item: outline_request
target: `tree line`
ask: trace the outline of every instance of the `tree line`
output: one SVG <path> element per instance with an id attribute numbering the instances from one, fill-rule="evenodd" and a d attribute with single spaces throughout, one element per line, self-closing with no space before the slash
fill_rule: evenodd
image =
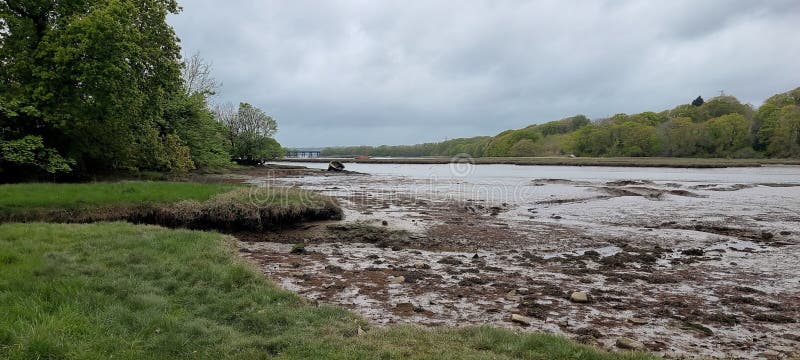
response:
<path id="1" fill-rule="evenodd" d="M 281 147 L 272 137 L 277 130 L 276 122 L 268 115 L 250 104 L 209 106 L 209 99 L 219 85 L 211 74 L 211 66 L 196 55 L 183 59 L 179 40 L 166 21 L 167 14 L 177 14 L 180 10 L 175 0 L 76 0 L 69 1 L 0 0 L 0 180 L 52 176 L 76 177 L 106 172 L 135 171 L 184 172 L 194 169 L 225 167 L 235 162 L 254 163 L 281 156 Z"/>
<path id="2" fill-rule="evenodd" d="M 463 153 L 478 157 L 496 157 L 555 156 L 571 154 L 578 156 L 605 157 L 647 157 L 652 156 L 689 157 L 755 158 L 766 157 L 785 158 L 800 157 L 800 88 L 771 96 L 757 109 L 741 102 L 733 96 L 723 95 L 704 101 L 700 96 L 690 103 L 660 112 L 645 112 L 631 115 L 618 114 L 611 117 L 592 121 L 582 115 L 530 126 L 520 129 L 504 131 L 497 135 L 456 139 L 435 143 L 394 146 L 380 146 L 330 147 L 322 150 L 323 156 L 337 156 L 358 155 L 407 157 L 420 156 L 452 156 Z"/>

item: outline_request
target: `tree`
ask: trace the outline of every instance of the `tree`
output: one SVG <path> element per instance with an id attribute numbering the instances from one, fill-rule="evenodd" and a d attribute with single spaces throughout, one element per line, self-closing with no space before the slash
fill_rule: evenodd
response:
<path id="1" fill-rule="evenodd" d="M 728 156 L 740 149 L 750 146 L 751 142 L 750 135 L 750 121 L 740 114 L 728 114 L 710 120 L 702 125 L 704 133 L 703 135 L 704 145 L 708 154 L 715 156 Z"/>
<path id="2" fill-rule="evenodd" d="M 247 103 L 242 102 L 236 111 L 232 104 L 225 104 L 217 107 L 215 111 L 217 120 L 227 128 L 227 132 L 231 147 L 231 155 L 234 161 L 246 164 L 256 164 L 282 156 L 282 148 L 272 137 L 277 131 L 277 122 L 263 111 Z"/>
<path id="3" fill-rule="evenodd" d="M 697 107 L 698 107 L 704 104 L 704 101 L 702 97 L 700 96 L 699 96 L 694 100 L 692 101 L 691 105 Z"/>
<path id="4" fill-rule="evenodd" d="M 800 106 L 794 105 L 786 105 L 781 110 L 775 128 L 774 134 L 767 149 L 768 155 L 779 157 L 800 157 Z"/>
<path id="5" fill-rule="evenodd" d="M 767 99 L 758 110 L 754 118 L 753 131 L 755 135 L 754 147 L 758 150 L 764 150 L 768 149 L 775 133 L 775 128 L 777 127 L 782 108 L 788 105 L 800 105 L 800 88 L 798 88 L 787 92 L 775 95 Z"/>
<path id="6" fill-rule="evenodd" d="M 220 85 L 212 75 L 212 65 L 203 60 L 199 52 L 196 52 L 183 62 L 181 74 L 185 89 L 188 95 L 192 95 L 199 94 L 205 97 L 216 94 L 217 89 Z"/>
<path id="7" fill-rule="evenodd" d="M 190 157 L 195 166 L 202 168 L 221 168 L 229 165 L 231 160 L 230 151 L 230 143 L 226 127 L 214 118 L 214 114 L 208 108 L 205 96 L 201 93 L 196 93 L 192 95 L 182 93 L 177 95 L 165 110 L 164 116 L 168 131 L 175 134 L 186 143 Z"/>
<path id="8" fill-rule="evenodd" d="M 536 156 L 538 152 L 538 148 L 536 144 L 533 140 L 527 139 L 522 139 L 511 147 L 509 151 L 509 156 L 521 157 L 525 157 Z"/>
<path id="9" fill-rule="evenodd" d="M 72 1 L 0 0 L 0 17 L 4 22 L 0 37 L 0 125 L 3 142 L 14 141 L 29 135 L 40 138 L 44 151 L 75 161 L 75 168 L 85 171 L 145 168 L 164 159 L 148 158 L 149 148 L 157 142 L 164 146 L 184 146 L 171 137 L 163 117 L 164 110 L 175 94 L 181 92 L 179 44 L 173 30 L 166 22 L 166 14 L 179 12 L 176 0 L 78 0 Z M 182 151 L 163 152 L 161 156 L 182 157 Z M 166 161 L 183 162 L 177 158 Z"/>
<path id="10" fill-rule="evenodd" d="M 658 127 L 657 132 L 662 146 L 661 151 L 662 155 L 676 157 L 698 156 L 698 129 L 699 125 L 694 123 L 691 118 L 685 117 L 681 117 L 669 120 Z"/>

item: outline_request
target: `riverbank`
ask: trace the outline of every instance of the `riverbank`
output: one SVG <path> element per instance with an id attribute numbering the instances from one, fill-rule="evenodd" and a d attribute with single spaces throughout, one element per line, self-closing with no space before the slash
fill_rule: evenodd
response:
<path id="1" fill-rule="evenodd" d="M 464 160 L 474 164 L 546 165 L 559 166 L 596 166 L 619 167 L 663 167 L 686 168 L 714 168 L 737 167 L 759 167 L 765 165 L 800 165 L 800 159 L 732 159 L 710 158 L 665 158 L 645 157 L 629 158 L 547 157 L 483 157 Z M 453 157 L 423 157 L 401 158 L 372 158 L 364 159 L 337 157 L 329 158 L 285 158 L 280 161 L 302 163 L 313 163 L 326 162 L 334 160 L 346 163 L 404 164 L 445 164 L 453 162 Z"/>
<path id="2" fill-rule="evenodd" d="M 125 221 L 182 228 L 225 231 L 262 231 L 290 225 L 305 221 L 342 219 L 341 210 L 334 199 L 311 191 L 282 187 L 256 187 L 239 184 L 220 182 L 195 183 L 190 182 L 140 181 L 53 184 L 49 183 L 0 184 L 0 222 L 29 222 L 86 223 L 102 221 Z"/>
<path id="3" fill-rule="evenodd" d="M 297 359 L 320 358 L 360 359 L 389 358 L 427 359 L 434 358 L 480 359 L 653 359 L 649 354 L 625 352 L 609 352 L 572 342 L 564 337 L 542 333 L 521 333 L 488 326 L 462 327 L 378 326 L 338 306 L 319 303 L 281 289 L 255 269 L 255 261 L 240 258 L 251 251 L 233 237 L 216 233 L 116 222 L 81 224 L 32 223 L 0 223 L 0 309 L 0 358 L 16 360 L 36 358 L 59 359 L 109 358 L 124 359 Z M 171 207 L 183 203 L 226 203 L 219 209 L 240 206 L 282 210 L 287 204 L 307 206 L 307 195 L 326 197 L 312 191 L 293 189 L 277 193 L 250 186 L 220 182 L 206 183 L 123 182 L 116 183 L 0 185 L 0 221 L 30 221 L 85 222 L 126 218 L 130 209 Z M 230 211 L 232 221 L 251 220 L 248 212 Z M 285 257 L 304 252 L 304 246 L 291 246 Z M 253 234 L 282 234 L 274 228 Z M 303 232 L 302 225 L 292 231 Z M 244 189 L 251 196 L 242 197 Z"/>

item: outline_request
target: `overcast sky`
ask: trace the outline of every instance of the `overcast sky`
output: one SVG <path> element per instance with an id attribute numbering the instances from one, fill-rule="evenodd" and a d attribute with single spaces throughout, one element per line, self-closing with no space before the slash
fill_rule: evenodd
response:
<path id="1" fill-rule="evenodd" d="M 769 95 L 800 87 L 800 0 L 584 1 L 408 1 L 337 1 L 183 0 L 183 12 L 170 18 L 186 53 L 198 52 L 214 66 L 215 77 L 224 84 L 214 102 L 249 102 L 271 114 L 279 123 L 278 140 L 285 146 L 409 144 L 489 134 L 579 114 L 600 118 L 623 112 L 660 111 L 691 100 L 699 94 L 708 99 L 723 91 L 758 106 Z"/>

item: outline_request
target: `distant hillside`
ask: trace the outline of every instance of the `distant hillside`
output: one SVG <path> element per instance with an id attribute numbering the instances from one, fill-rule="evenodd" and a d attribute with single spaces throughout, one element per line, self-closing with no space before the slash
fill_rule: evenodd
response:
<path id="1" fill-rule="evenodd" d="M 608 118 L 590 121 L 587 117 L 580 115 L 514 130 L 508 130 L 496 135 L 454 139 L 442 142 L 395 146 L 383 146 L 329 147 L 322 150 L 322 156 L 337 156 L 358 155 L 408 157 L 425 156 L 451 156 L 463 153 L 476 157 L 527 156 L 547 156 L 571 154 L 596 157 L 609 156 L 644 157 L 650 156 L 751 158 L 766 157 L 800 157 L 800 87 L 793 90 L 770 97 L 757 110 L 748 104 L 743 104 L 733 96 L 718 96 L 704 103 L 701 99 L 660 112 L 645 112 L 632 115 L 618 114 Z"/>

